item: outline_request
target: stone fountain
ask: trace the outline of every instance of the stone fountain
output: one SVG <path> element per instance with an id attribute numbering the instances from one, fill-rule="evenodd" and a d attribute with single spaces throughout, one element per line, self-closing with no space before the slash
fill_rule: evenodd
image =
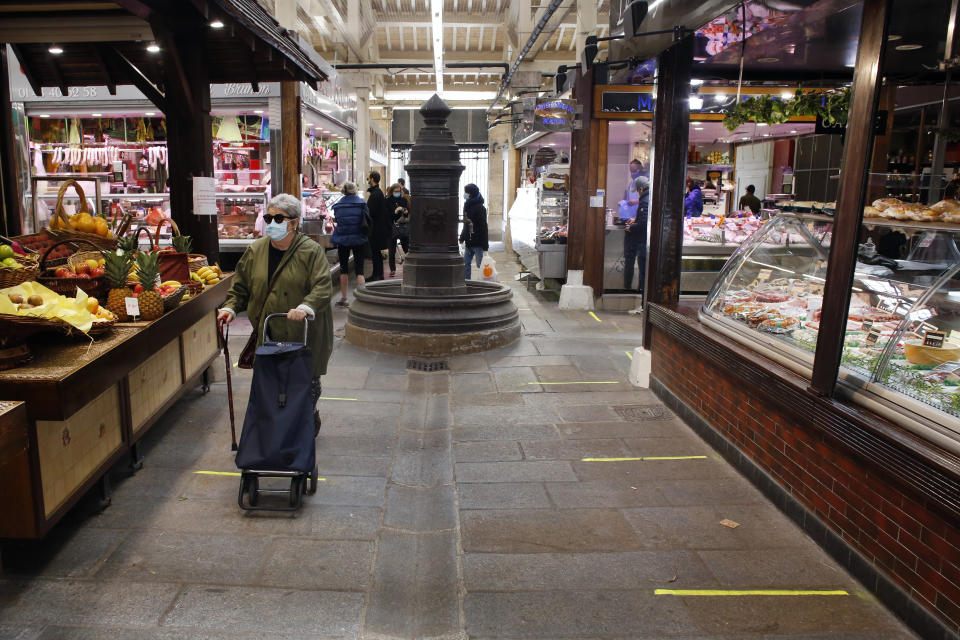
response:
<path id="1" fill-rule="evenodd" d="M 521 332 L 518 313 L 509 288 L 499 283 L 465 280 L 464 265 L 458 246 L 458 225 L 461 219 L 461 201 L 459 179 L 464 167 L 460 164 L 458 148 L 446 123 L 451 111 L 445 102 L 436 94 L 419 108 L 425 122 L 411 151 L 411 161 L 405 167 L 410 179 L 410 248 L 403 266 L 403 280 L 377 281 L 358 288 L 348 314 L 345 339 L 355 345 L 381 352 L 428 357 L 437 357 L 481 351 L 503 346 L 517 339 Z"/>

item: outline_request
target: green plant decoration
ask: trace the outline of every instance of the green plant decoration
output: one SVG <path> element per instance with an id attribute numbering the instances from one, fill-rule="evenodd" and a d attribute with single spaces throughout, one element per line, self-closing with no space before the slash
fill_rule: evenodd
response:
<path id="1" fill-rule="evenodd" d="M 850 88 L 836 90 L 832 89 L 807 92 L 797 88 L 793 99 L 785 100 L 769 95 L 759 95 L 742 101 L 733 107 L 726 113 L 723 124 L 729 131 L 733 131 L 743 124 L 750 122 L 772 125 L 784 123 L 797 116 L 820 116 L 826 124 L 840 123 L 845 124 L 848 116 L 850 103 Z"/>

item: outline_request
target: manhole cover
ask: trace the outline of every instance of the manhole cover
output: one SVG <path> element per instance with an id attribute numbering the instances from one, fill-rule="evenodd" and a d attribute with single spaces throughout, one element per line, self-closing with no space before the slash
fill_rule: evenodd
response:
<path id="1" fill-rule="evenodd" d="M 421 360 L 411 359 L 407 361 L 406 369 L 414 371 L 425 372 L 449 371 L 449 363 L 445 360 Z"/>
<path id="2" fill-rule="evenodd" d="M 667 420 L 673 417 L 672 413 L 668 411 L 666 407 L 662 405 L 623 405 L 623 406 L 613 406 L 614 411 L 622 418 L 627 421 L 635 422 L 639 422 L 647 420 Z"/>

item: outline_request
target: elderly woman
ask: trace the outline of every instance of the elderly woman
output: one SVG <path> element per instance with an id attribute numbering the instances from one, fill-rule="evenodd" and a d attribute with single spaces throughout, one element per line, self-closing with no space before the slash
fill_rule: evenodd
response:
<path id="1" fill-rule="evenodd" d="M 301 341 L 303 332 L 295 323 L 310 319 L 307 343 L 313 358 L 313 376 L 312 393 L 315 404 L 321 393 L 320 376 L 325 374 L 333 343 L 332 314 L 330 303 L 332 292 L 330 272 L 324 249 L 318 244 L 298 231 L 302 202 L 288 194 L 280 194 L 269 201 L 264 219 L 266 236 L 255 241 L 246 249 L 237 266 L 232 285 L 224 305 L 218 312 L 218 322 L 231 323 L 239 312 L 246 311 L 258 336 L 258 344 L 263 343 L 262 322 L 268 314 L 283 313 L 293 322 L 272 321 L 269 333 L 272 338 L 284 341 Z M 319 430 L 319 416 L 315 411 L 315 422 Z"/>

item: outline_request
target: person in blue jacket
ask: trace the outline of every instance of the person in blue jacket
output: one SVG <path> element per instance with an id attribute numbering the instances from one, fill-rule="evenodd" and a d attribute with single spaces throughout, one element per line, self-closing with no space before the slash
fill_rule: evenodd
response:
<path id="1" fill-rule="evenodd" d="M 693 181 L 690 190 L 686 196 L 684 203 L 685 210 L 685 214 L 687 218 L 702 216 L 703 210 L 703 195 L 701 190 L 699 181 Z"/>
<path id="2" fill-rule="evenodd" d="M 366 218 L 369 231 L 370 215 L 366 201 L 357 194 L 357 185 L 351 182 L 345 182 L 342 187 L 343 197 L 332 206 L 336 224 L 331 240 L 337 247 L 340 267 L 340 280 L 341 298 L 335 304 L 339 307 L 348 307 L 347 296 L 349 273 L 349 258 L 352 250 L 354 260 L 354 268 L 358 286 L 364 285 L 364 257 L 369 239 L 364 230 L 364 219 Z"/>

